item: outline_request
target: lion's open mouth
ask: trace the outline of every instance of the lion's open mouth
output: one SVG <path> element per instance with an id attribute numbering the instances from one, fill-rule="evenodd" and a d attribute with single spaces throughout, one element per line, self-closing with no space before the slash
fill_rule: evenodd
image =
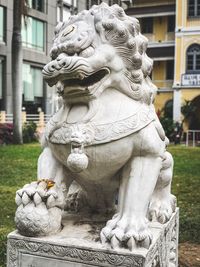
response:
<path id="1" fill-rule="evenodd" d="M 63 93 L 69 98 L 67 99 L 71 99 L 79 97 L 89 97 L 89 98 L 93 97 L 93 94 L 99 87 L 107 77 L 110 72 L 108 68 L 103 68 L 89 75 L 88 74 L 84 75 L 81 73 L 78 79 L 76 75 L 76 78 L 65 79 L 62 81 L 63 85 L 64 92 Z"/>
<path id="2" fill-rule="evenodd" d="M 70 79 L 64 80 L 64 85 L 67 86 L 71 87 L 74 86 L 88 87 L 93 85 L 100 81 L 101 80 L 109 73 L 107 69 L 102 69 L 98 71 L 89 76 L 84 77 L 79 79 Z"/>
<path id="3" fill-rule="evenodd" d="M 109 69 L 105 68 L 95 72 L 90 75 L 85 75 L 87 76 L 82 75 L 82 77 L 80 74 L 80 78 L 71 79 L 67 79 L 63 80 L 64 90 L 64 94 L 69 97 L 72 98 L 81 97 L 92 97 L 93 93 L 93 91 L 97 91 L 96 90 L 104 80 L 109 73 L 110 73 Z"/>

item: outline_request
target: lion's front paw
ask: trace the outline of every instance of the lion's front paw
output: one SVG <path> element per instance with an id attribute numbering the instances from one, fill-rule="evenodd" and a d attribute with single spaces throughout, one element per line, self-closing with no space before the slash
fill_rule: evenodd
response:
<path id="1" fill-rule="evenodd" d="M 16 192 L 16 203 L 18 207 L 16 211 L 15 218 L 16 226 L 20 233 L 27 236 L 42 236 L 51 234 L 55 233 L 59 231 L 61 227 L 61 217 L 64 204 L 64 196 L 61 188 L 56 185 L 53 181 L 47 180 L 43 180 L 31 183 L 26 185 L 21 189 Z"/>
<path id="2" fill-rule="evenodd" d="M 127 216 L 123 216 L 120 220 L 118 220 L 118 216 L 116 216 L 117 222 L 115 221 L 116 222 L 114 227 L 110 228 L 106 225 L 106 227 L 102 229 L 101 234 L 101 239 L 105 244 L 105 241 L 110 244 L 113 249 L 116 249 L 122 247 L 128 247 L 131 251 L 135 248 L 140 247 L 149 248 L 150 245 L 152 241 L 152 235 L 148 227 L 147 219 L 145 218 L 131 218 Z M 112 221 L 114 224 L 114 219 Z"/>
<path id="3" fill-rule="evenodd" d="M 169 197 L 160 199 L 156 198 L 152 198 L 152 200 L 149 207 L 149 219 L 152 221 L 157 221 L 162 224 L 163 224 L 170 220 L 171 217 L 176 208 L 176 198 L 175 196 L 171 194 Z"/>

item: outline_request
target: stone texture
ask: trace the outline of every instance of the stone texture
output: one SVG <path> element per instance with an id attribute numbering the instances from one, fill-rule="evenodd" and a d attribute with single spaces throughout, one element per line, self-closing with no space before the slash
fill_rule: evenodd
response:
<path id="1" fill-rule="evenodd" d="M 106 223 L 100 227 L 97 238 L 101 240 L 102 244 L 108 245 L 113 249 L 123 248 L 132 251 L 136 248 L 149 249 L 155 234 L 149 226 L 149 221 L 164 224 L 169 221 L 176 207 L 176 198 L 171 193 L 171 184 L 173 173 L 173 159 L 170 153 L 166 151 L 168 140 L 160 123 L 153 105 L 156 88 L 149 77 L 152 70 L 153 62 L 146 54 L 148 41 L 140 32 L 139 20 L 127 16 L 122 8 L 117 5 L 110 6 L 103 3 L 68 19 L 70 20 L 58 24 L 55 30 L 55 36 L 50 54 L 51 60 L 43 69 L 43 75 L 49 86 L 56 85 L 58 94 L 63 99 L 59 111 L 48 121 L 42 141 L 43 151 L 38 160 L 38 180 L 26 185 L 16 193 L 17 209 L 15 219 L 17 229 L 22 235 L 36 237 L 52 235 L 59 232 L 62 225 L 62 215 L 64 210 L 72 210 L 84 218 L 88 214 L 98 213 L 103 222 L 107 213 Z M 172 248 L 170 258 L 174 253 Z M 93 221 L 93 228 L 97 227 Z M 78 229 L 71 229 L 72 233 Z M 91 247 L 95 247 L 95 242 Z"/>
<path id="2" fill-rule="evenodd" d="M 150 228 L 153 234 L 153 242 L 149 249 L 139 248 L 135 249 L 131 252 L 126 249 L 120 249 L 114 250 L 101 244 L 99 238 L 99 232 L 103 222 L 97 217 L 83 218 L 82 216 L 65 214 L 63 221 L 64 227 L 60 233 L 52 236 L 35 238 L 25 237 L 17 233 L 17 231 L 10 233 L 8 237 L 8 256 L 7 267 L 41 267 L 45 266 L 52 267 L 56 266 L 61 267 L 87 267 L 91 266 L 118 267 L 116 266 L 125 267 L 178 267 L 178 231 L 179 219 L 178 208 L 176 211 L 171 218 L 170 221 L 163 225 L 158 223 L 150 223 Z"/>

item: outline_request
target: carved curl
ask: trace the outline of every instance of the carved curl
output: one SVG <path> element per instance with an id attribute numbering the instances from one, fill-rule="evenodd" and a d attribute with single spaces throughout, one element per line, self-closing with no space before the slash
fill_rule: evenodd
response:
<path id="1" fill-rule="evenodd" d="M 147 48 L 148 40 L 145 36 L 140 33 L 140 26 L 139 21 L 135 18 L 130 17 L 126 15 L 123 9 L 117 5 L 114 5 L 110 7 L 107 4 L 103 3 L 99 6 L 94 6 L 88 11 L 94 15 L 94 19 L 96 31 L 98 32 L 104 42 L 108 42 L 115 47 L 117 53 L 123 60 L 125 64 L 127 71 L 123 74 L 127 77 L 131 84 L 133 98 L 136 100 L 141 100 L 149 104 L 152 103 L 157 89 L 153 84 L 148 76 L 149 76 L 152 70 L 153 64 L 153 60 L 148 57 L 146 53 Z M 145 80 L 145 83 L 142 82 Z"/>
<path id="2" fill-rule="evenodd" d="M 150 75 L 153 65 L 153 60 L 148 57 L 146 53 L 148 40 L 145 36 L 141 34 L 139 21 L 135 18 L 127 16 L 122 8 L 117 5 L 109 6 L 105 3 L 100 4 L 102 5 L 95 5 L 88 11 L 85 10 L 78 14 L 69 18 L 69 20 L 60 24 L 56 27 L 55 34 L 54 45 L 51 51 L 52 58 L 55 58 L 59 53 L 64 52 L 70 54 L 70 47 L 72 46 L 76 48 L 78 54 L 82 57 L 81 50 L 87 48 L 82 46 L 82 42 L 75 39 L 73 41 L 69 40 L 60 40 L 60 34 L 67 28 L 75 22 L 77 23 L 84 20 L 87 24 L 84 30 L 85 37 L 81 36 L 85 45 L 87 43 L 87 47 L 93 47 L 92 45 L 95 30 L 100 37 L 101 43 L 108 43 L 115 48 L 116 52 L 122 59 L 126 67 L 124 74 L 128 80 L 132 91 L 131 94 L 132 98 L 149 104 L 153 102 L 157 89 L 148 76 Z M 93 51 L 89 51 L 90 54 L 95 52 Z M 86 38 L 87 42 L 84 42 Z"/>

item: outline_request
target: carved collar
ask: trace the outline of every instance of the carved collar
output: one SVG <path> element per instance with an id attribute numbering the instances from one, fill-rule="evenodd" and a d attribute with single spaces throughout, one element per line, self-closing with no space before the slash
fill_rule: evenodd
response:
<path id="1" fill-rule="evenodd" d="M 47 130 L 46 135 L 48 139 L 51 143 L 60 144 L 70 144 L 74 143 L 85 146 L 89 146 L 94 144 L 98 144 L 107 143 L 127 136 L 138 131 L 146 126 L 150 123 L 155 119 L 155 112 L 153 108 L 149 106 L 144 105 L 134 114 L 122 120 L 117 121 L 110 123 L 103 124 L 99 124 L 95 122 L 81 123 L 71 124 L 64 122 L 57 128 L 55 123 L 50 122 L 51 126 L 49 130 Z"/>

